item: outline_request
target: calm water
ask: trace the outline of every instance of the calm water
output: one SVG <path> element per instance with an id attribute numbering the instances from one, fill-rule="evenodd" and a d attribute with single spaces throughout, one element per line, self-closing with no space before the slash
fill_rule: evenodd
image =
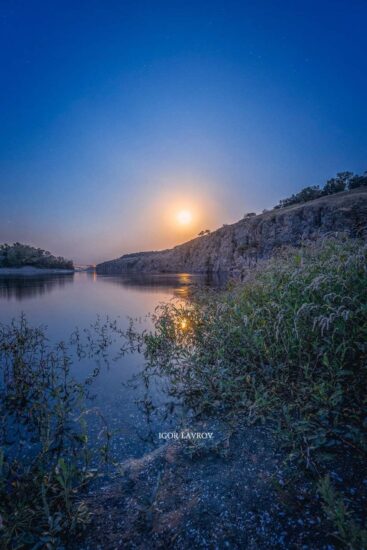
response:
<path id="1" fill-rule="evenodd" d="M 141 276 L 106 276 L 85 272 L 72 275 L 50 275 L 26 277 L 14 277 L 0 276 L 0 322 L 7 323 L 24 313 L 32 326 L 47 325 L 47 333 L 51 341 L 66 340 L 76 327 L 85 328 L 97 320 L 97 316 L 118 319 L 120 327 L 127 327 L 129 317 L 143 318 L 160 303 L 173 299 L 186 299 L 193 285 L 218 285 L 224 282 L 186 274 Z M 147 397 L 145 388 L 139 387 L 135 389 L 125 384 L 143 368 L 143 359 L 139 354 L 127 356 L 103 369 L 94 384 L 95 403 L 106 417 L 111 427 L 115 430 L 114 449 L 119 459 L 139 455 L 146 451 L 148 444 L 156 444 L 158 440 L 158 432 L 175 419 L 163 421 L 154 417 L 150 426 L 146 421 L 146 416 L 137 402 Z M 74 366 L 76 376 L 84 377 L 96 366 L 90 360 L 80 363 L 76 362 Z M 159 403 L 164 399 L 159 387 L 150 388 L 148 398 Z M 147 443 L 149 437 L 151 442 Z"/>

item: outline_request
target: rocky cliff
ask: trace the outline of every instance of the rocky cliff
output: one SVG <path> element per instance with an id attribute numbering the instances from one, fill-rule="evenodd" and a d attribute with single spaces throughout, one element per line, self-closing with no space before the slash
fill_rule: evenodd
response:
<path id="1" fill-rule="evenodd" d="M 208 235 L 197 238 L 168 250 L 128 254 L 116 259 L 102 263 L 97 266 L 97 273 L 115 273 L 138 272 L 154 273 L 181 272 L 230 272 L 237 275 L 260 259 L 269 257 L 275 249 L 285 245 L 299 245 L 304 239 L 314 239 L 331 232 L 347 231 L 351 236 L 367 237 L 367 187 L 323 197 L 310 202 L 280 209 L 275 209 L 253 217 L 243 219 L 236 223 L 222 227 Z"/>

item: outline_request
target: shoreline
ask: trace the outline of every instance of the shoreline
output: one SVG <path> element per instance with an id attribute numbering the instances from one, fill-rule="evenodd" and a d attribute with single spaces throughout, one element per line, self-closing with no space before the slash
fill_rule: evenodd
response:
<path id="1" fill-rule="evenodd" d="M 18 275 L 27 276 L 49 274 L 74 274 L 76 270 L 53 268 L 41 268 L 29 266 L 23 266 L 21 267 L 0 267 L 0 275 Z"/>

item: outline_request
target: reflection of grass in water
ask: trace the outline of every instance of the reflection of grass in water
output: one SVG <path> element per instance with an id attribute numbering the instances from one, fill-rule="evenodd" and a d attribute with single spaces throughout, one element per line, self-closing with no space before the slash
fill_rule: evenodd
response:
<path id="1" fill-rule="evenodd" d="M 171 303 L 160 306 L 153 317 L 154 330 L 142 333 L 131 331 L 130 336 L 144 351 L 148 361 L 147 370 L 169 377 L 171 384 L 171 395 L 181 398 L 199 414 L 219 412 L 230 416 L 243 415 L 249 423 L 270 422 L 294 459 L 298 460 L 316 475 L 328 471 L 328 463 L 340 463 L 347 452 L 351 462 L 357 469 L 367 450 L 366 430 L 367 406 L 366 398 L 367 322 L 366 290 L 367 286 L 367 245 L 362 241 L 331 237 L 295 250 L 285 251 L 249 277 L 245 283 L 233 285 L 224 292 L 199 293 L 191 303 Z"/>
<path id="2" fill-rule="evenodd" d="M 19 321 L 8 326 L 0 325 L 0 359 L 1 363 L 0 402 L 1 429 L 0 438 L 0 510 L 1 528 L 0 533 L 4 546 L 9 548 L 34 547 L 59 547 L 65 536 L 76 532 L 89 523 L 89 512 L 79 497 L 82 489 L 97 475 L 99 464 L 108 457 L 109 434 L 106 426 L 102 426 L 100 449 L 92 449 L 88 441 L 86 416 L 92 412 L 86 409 L 86 399 L 91 378 L 85 383 L 77 383 L 70 374 L 71 358 L 65 344 L 61 343 L 51 349 L 43 329 L 31 328 L 23 316 Z"/>

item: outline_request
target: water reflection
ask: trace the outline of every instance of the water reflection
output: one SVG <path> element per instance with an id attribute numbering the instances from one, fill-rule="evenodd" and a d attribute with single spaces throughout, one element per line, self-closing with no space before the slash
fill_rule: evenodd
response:
<path id="1" fill-rule="evenodd" d="M 187 297 L 191 289 L 198 286 L 223 287 L 229 278 L 226 274 L 196 274 L 182 273 L 174 274 L 168 273 L 166 274 L 132 274 L 110 275 L 97 275 L 97 280 L 122 286 L 128 289 L 136 289 L 142 292 L 150 293 L 155 292 L 160 292 L 168 289 L 176 296 L 180 298 Z"/>
<path id="2" fill-rule="evenodd" d="M 167 294 L 180 298 L 185 298 L 189 296 L 193 289 L 199 286 L 222 287 L 227 283 L 227 276 L 223 274 L 191 274 L 187 273 L 171 274 L 137 274 L 101 275 L 94 272 L 86 272 L 73 274 L 53 274 L 30 276 L 0 276 L 0 300 L 18 302 L 41 297 L 54 291 L 60 291 L 54 293 L 60 295 L 60 300 L 71 300 L 72 294 L 78 302 L 83 300 L 82 293 L 88 293 L 84 300 L 90 303 L 101 297 L 104 309 L 109 310 L 110 294 L 109 288 L 112 292 L 114 302 L 118 301 L 128 293 L 133 292 L 148 295 L 154 300 L 154 296 L 158 297 L 159 294 Z M 115 285 L 115 292 L 111 287 Z M 68 288 L 68 292 L 63 292 Z"/>
<path id="3" fill-rule="evenodd" d="M 146 315 L 154 311 L 158 304 L 169 301 L 174 296 L 184 299 L 196 285 L 211 286 L 222 286 L 227 278 L 221 276 L 192 275 L 187 273 L 150 275 L 144 274 L 102 275 L 91 272 L 79 272 L 72 275 L 0 276 L 0 324 L 6 324 L 24 314 L 31 326 L 47 326 L 47 336 L 50 342 L 69 341 L 70 334 L 75 333 L 76 326 L 85 335 L 83 330 L 95 326 L 97 319 L 101 319 L 102 327 L 106 317 L 124 330 L 130 327 L 130 318 L 136 319 L 142 329 L 149 328 L 151 320 Z M 166 387 L 167 381 L 161 377 L 149 381 L 149 388 L 141 377 L 136 378 L 136 390 L 129 382 L 144 369 L 144 359 L 138 352 L 110 361 L 108 368 L 102 368 L 101 375 L 95 379 L 91 391 L 96 396 L 93 405 L 99 408 L 114 433 L 113 453 L 118 460 L 144 454 L 147 446 L 157 439 L 157 432 L 164 431 L 167 426 L 174 427 L 178 422 L 173 414 L 178 407 L 167 394 Z M 95 359 L 88 355 L 80 361 L 75 360 L 72 367 L 74 375 L 80 380 L 86 379 L 96 366 Z M 121 339 L 117 337 L 110 346 L 112 356 L 120 356 Z M 189 320 L 182 319 L 181 329 L 186 330 Z M 152 417 L 146 417 L 146 412 Z"/>
<path id="4" fill-rule="evenodd" d="M 190 289 L 197 286 L 207 286 L 222 287 L 227 282 L 227 276 L 224 274 L 191 274 L 187 273 L 171 274 L 132 274 L 110 275 L 98 275 L 94 272 L 90 272 L 83 274 L 78 274 L 78 277 L 83 276 L 93 283 L 109 283 L 122 286 L 126 289 L 134 289 L 141 292 L 150 293 L 160 292 L 168 290 L 178 297 L 185 298 L 189 293 Z M 57 289 L 61 289 L 67 285 L 75 282 L 75 274 L 55 275 L 19 276 L 0 276 L 0 299 L 15 299 L 19 301 L 43 295 Z"/>
<path id="5" fill-rule="evenodd" d="M 18 301 L 41 296 L 50 292 L 55 289 L 64 287 L 71 284 L 73 282 L 74 274 L 47 274 L 49 275 L 23 276 L 15 275 L 9 276 L 0 276 L 0 299 L 15 299 Z"/>

